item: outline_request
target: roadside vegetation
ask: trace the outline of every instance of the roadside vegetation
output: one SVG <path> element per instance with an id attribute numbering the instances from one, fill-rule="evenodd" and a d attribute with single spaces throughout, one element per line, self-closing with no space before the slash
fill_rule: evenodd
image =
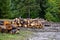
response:
<path id="1" fill-rule="evenodd" d="M 28 37 L 29 36 L 33 33 L 29 31 L 20 31 L 20 33 L 18 34 L 14 34 L 4 33 L 0 33 L 0 40 L 26 40 Z"/>

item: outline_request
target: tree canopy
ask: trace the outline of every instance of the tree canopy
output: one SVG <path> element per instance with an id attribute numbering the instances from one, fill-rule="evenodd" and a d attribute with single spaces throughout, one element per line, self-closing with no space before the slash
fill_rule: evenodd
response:
<path id="1" fill-rule="evenodd" d="M 0 0 L 0 18 L 5 18 L 3 19 L 7 18 L 11 18 L 10 19 L 18 17 L 27 18 L 35 18 L 40 17 L 38 18 L 43 18 L 49 21 L 60 22 L 60 0 Z"/>

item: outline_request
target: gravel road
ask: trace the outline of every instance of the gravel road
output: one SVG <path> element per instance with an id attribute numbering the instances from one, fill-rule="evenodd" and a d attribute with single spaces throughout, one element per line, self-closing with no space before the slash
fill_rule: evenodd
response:
<path id="1" fill-rule="evenodd" d="M 54 24 L 56 23 L 53 24 L 52 23 L 50 27 L 46 26 L 44 26 L 44 28 L 40 29 L 36 29 L 24 28 L 20 28 L 23 29 L 24 31 L 27 30 L 33 32 L 33 33 L 29 38 L 28 36 L 27 40 L 60 40 L 60 24 Z"/>
<path id="2" fill-rule="evenodd" d="M 36 32 L 29 38 L 27 39 L 29 40 L 60 40 L 60 32 Z"/>

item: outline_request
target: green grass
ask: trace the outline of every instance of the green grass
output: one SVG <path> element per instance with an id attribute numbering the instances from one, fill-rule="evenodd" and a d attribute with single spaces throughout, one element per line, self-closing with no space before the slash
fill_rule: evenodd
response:
<path id="1" fill-rule="evenodd" d="M 0 40 L 25 40 L 27 38 L 29 38 L 27 37 L 33 33 L 29 31 L 20 31 L 20 33 L 18 34 L 12 34 L 4 33 L 0 33 Z"/>

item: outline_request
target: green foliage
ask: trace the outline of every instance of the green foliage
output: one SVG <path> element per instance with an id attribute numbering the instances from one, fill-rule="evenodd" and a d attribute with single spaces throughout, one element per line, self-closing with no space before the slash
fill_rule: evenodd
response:
<path id="1" fill-rule="evenodd" d="M 56 22 L 57 19 L 50 13 L 48 11 L 45 16 L 45 17 L 48 21 L 52 21 Z"/>
<path id="2" fill-rule="evenodd" d="M 12 1 L 12 3 L 13 5 L 12 5 L 12 11 L 15 14 L 15 17 L 18 17 L 20 16 L 24 18 L 31 17 L 32 18 L 38 17 L 38 14 L 40 10 L 40 5 L 37 3 L 36 0 L 17 0 L 17 1 L 16 0 Z M 15 14 L 16 13 L 16 14 Z"/>
<path id="3" fill-rule="evenodd" d="M 10 7 L 11 3 L 10 5 L 10 0 L 0 0 L 0 12 L 1 10 L 0 14 L 1 13 L 0 17 L 3 18 L 8 18 L 10 15 Z"/>
<path id="4" fill-rule="evenodd" d="M 57 0 L 48 0 L 47 3 L 46 15 L 45 16 L 47 20 L 52 21 L 59 22 L 60 20 L 60 16 L 59 18 L 60 14 L 59 11 L 59 7 L 57 3 Z M 50 19 L 50 17 L 51 17 L 51 18 Z"/>
<path id="5" fill-rule="evenodd" d="M 50 21 L 59 22 L 60 22 L 60 0 L 0 0 L 0 18 L 5 18 L 3 19 L 8 18 L 14 18 L 22 16 L 20 17 L 25 18 L 29 18 L 27 17 L 31 18 L 35 18 L 38 17 L 46 19 Z"/>

